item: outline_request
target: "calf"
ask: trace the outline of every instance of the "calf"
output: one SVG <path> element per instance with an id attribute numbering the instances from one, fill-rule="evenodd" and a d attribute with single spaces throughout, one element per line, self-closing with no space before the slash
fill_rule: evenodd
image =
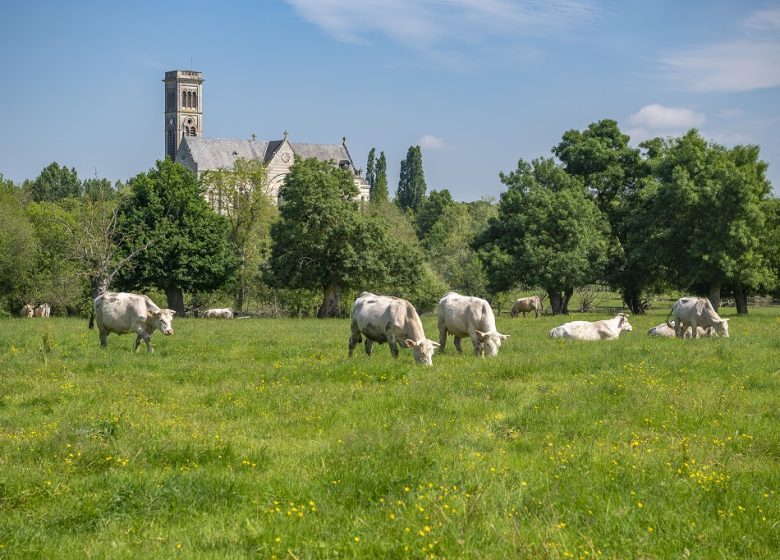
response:
<path id="1" fill-rule="evenodd" d="M 549 336 L 553 338 L 568 338 L 580 340 L 613 340 L 617 339 L 622 331 L 632 331 L 632 327 L 628 321 L 628 316 L 622 313 L 620 313 L 611 319 L 592 322 L 582 321 L 573 321 L 554 328 L 549 332 Z"/>
<path id="2" fill-rule="evenodd" d="M 503 335 L 496 330 L 495 318 L 492 308 L 486 300 L 476 297 L 462 296 L 454 292 L 449 292 L 438 302 L 437 313 L 437 322 L 439 333 L 439 342 L 442 353 L 446 348 L 447 333 L 454 334 L 454 344 L 458 352 L 462 352 L 461 339 L 467 336 L 471 338 L 476 356 L 484 356 L 495 357 L 502 342 L 508 339 L 510 335 Z"/>
<path id="3" fill-rule="evenodd" d="M 352 311 L 351 334 L 349 341 L 349 356 L 352 356 L 355 346 L 362 341 L 364 335 L 366 355 L 371 356 L 373 343 L 388 343 L 393 357 L 398 358 L 398 341 L 402 341 L 405 346 L 412 349 L 415 361 L 420 364 L 431 366 L 434 349 L 440 345 L 426 338 L 419 316 L 410 302 L 396 297 L 377 295 L 364 291 L 355 301 Z"/>
<path id="4" fill-rule="evenodd" d="M 543 305 L 540 296 L 531 296 L 529 297 L 519 298 L 514 303 L 510 311 L 510 316 L 513 318 L 517 317 L 521 312 L 525 318 L 527 312 L 534 312 L 537 319 L 539 316 L 540 312 L 543 312 Z"/>
<path id="5" fill-rule="evenodd" d="M 165 336 L 173 335 L 172 321 L 176 311 L 168 309 L 160 309 L 148 296 L 129 293 L 122 293 L 104 292 L 95 299 L 93 305 L 93 312 L 89 322 L 89 328 L 93 328 L 96 320 L 98 327 L 101 347 L 106 347 L 108 333 L 122 334 L 135 332 L 137 336 L 135 343 L 136 353 L 142 340 L 146 343 L 147 351 L 153 352 L 150 338 L 155 330 L 160 330 Z"/>

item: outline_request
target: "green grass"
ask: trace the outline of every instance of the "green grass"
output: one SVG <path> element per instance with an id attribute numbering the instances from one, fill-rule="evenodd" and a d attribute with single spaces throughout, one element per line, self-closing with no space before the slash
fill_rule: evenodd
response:
<path id="1" fill-rule="evenodd" d="M 547 331 L 565 318 L 499 319 L 499 331 L 512 335 L 495 360 L 476 359 L 464 340 L 465 355 L 456 355 L 450 338 L 447 354 L 435 356 L 432 368 L 415 366 L 408 349 L 394 362 L 386 345 L 376 346 L 370 361 L 359 346 L 353 359 L 347 359 L 348 320 L 175 320 L 173 338 L 154 334 L 155 354 L 131 353 L 134 337 L 110 335 L 106 351 L 83 319 L 0 320 L 0 558 L 422 558 L 778 558 L 780 547 L 780 310 L 752 308 L 750 316 L 731 320 L 731 339 L 687 341 L 649 338 L 644 332 L 665 318 L 666 310 L 631 319 L 635 329 L 614 342 L 584 343 L 548 339 Z M 437 339 L 434 317 L 424 317 L 427 336 Z"/>

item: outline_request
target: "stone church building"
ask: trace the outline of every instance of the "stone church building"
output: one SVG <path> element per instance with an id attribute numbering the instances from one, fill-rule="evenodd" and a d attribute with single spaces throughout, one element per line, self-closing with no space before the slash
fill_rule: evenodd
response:
<path id="1" fill-rule="evenodd" d="M 358 200 L 369 201 L 369 186 L 354 163 L 343 138 L 341 144 L 314 144 L 291 142 L 286 132 L 280 140 L 256 140 L 252 134 L 252 140 L 213 138 L 203 137 L 203 72 L 184 70 L 175 70 L 165 72 L 165 154 L 174 161 L 181 164 L 199 175 L 207 170 L 232 169 L 236 160 L 240 158 L 262 161 L 267 166 L 270 195 L 274 201 L 278 201 L 279 191 L 295 157 L 305 159 L 313 157 L 323 161 L 331 161 L 343 168 L 351 171 L 358 191 Z"/>

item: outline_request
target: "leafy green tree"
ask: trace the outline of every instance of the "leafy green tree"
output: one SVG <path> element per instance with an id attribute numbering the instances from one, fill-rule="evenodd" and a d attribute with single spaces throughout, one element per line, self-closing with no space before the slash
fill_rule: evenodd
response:
<path id="1" fill-rule="evenodd" d="M 294 162 L 282 188 L 283 202 L 279 207 L 280 219 L 271 226 L 272 249 L 269 264 L 269 280 L 274 286 L 282 287 L 323 290 L 323 301 L 318 313 L 318 317 L 331 317 L 340 314 L 342 291 L 350 289 L 369 289 L 386 281 L 412 274 L 419 270 L 401 245 L 388 242 L 389 230 L 387 225 L 370 214 L 360 212 L 358 204 L 354 199 L 357 193 L 351 174 L 328 163 L 311 158 Z"/>
<path id="2" fill-rule="evenodd" d="M 239 258 L 229 239 L 229 224 L 227 219 L 213 211 L 204 196 L 204 190 L 191 172 L 179 164 L 166 160 L 157 162 L 156 167 L 131 179 L 129 184 L 130 192 L 120 203 L 119 222 L 125 254 L 129 254 L 140 246 L 148 245 L 134 260 L 134 266 L 120 272 L 118 283 L 126 289 L 155 287 L 165 291 L 169 307 L 180 313 L 184 312 L 183 290 L 212 290 L 229 281 L 239 264 Z"/>
<path id="3" fill-rule="evenodd" d="M 384 152 L 380 152 L 380 155 L 377 161 L 376 167 L 375 184 L 370 196 L 371 203 L 383 203 L 388 201 L 389 196 L 387 176 L 387 169 L 386 160 Z"/>
<path id="4" fill-rule="evenodd" d="M 366 170 L 365 181 L 369 184 L 370 190 L 370 195 L 373 197 L 374 190 L 376 185 L 376 158 L 375 154 L 376 150 L 372 147 L 368 155 Z"/>
<path id="5" fill-rule="evenodd" d="M 86 197 L 93 201 L 113 199 L 117 194 L 117 187 L 113 186 L 108 179 L 96 177 L 84 180 L 83 185 L 83 192 Z"/>
<path id="6" fill-rule="evenodd" d="M 75 168 L 60 167 L 57 162 L 53 162 L 45 167 L 34 181 L 27 183 L 28 194 L 33 201 L 38 202 L 50 202 L 64 199 L 70 197 L 80 197 L 83 193 L 83 187 L 82 183 L 79 179 Z"/>
<path id="7" fill-rule="evenodd" d="M 475 238 L 474 246 L 485 266 L 491 291 L 495 293 L 505 290 L 520 282 L 527 285 L 543 287 L 548 293 L 553 313 L 567 313 L 569 300 L 575 288 L 595 281 L 602 275 L 608 243 L 608 227 L 601 213 L 579 178 L 569 175 L 551 159 L 536 159 L 531 165 L 520 159 L 516 170 L 508 174 L 500 174 L 501 181 L 509 188 L 501 195 L 497 218 L 491 219 L 486 231 Z"/>
<path id="8" fill-rule="evenodd" d="M 277 214 L 276 209 L 271 199 L 266 168 L 260 161 L 237 159 L 233 168 L 206 172 L 201 178 L 201 182 L 213 207 L 227 218 L 229 226 L 229 238 L 238 252 L 240 260 L 236 281 L 235 300 L 235 309 L 243 310 L 247 296 L 259 282 L 260 266 L 270 250 L 270 226 Z"/>
<path id="9" fill-rule="evenodd" d="M 552 151 L 563 164 L 566 172 L 582 179 L 610 226 L 610 261 L 605 271 L 605 278 L 611 286 L 621 291 L 625 302 L 634 313 L 643 313 L 642 294 L 658 282 L 658 269 L 651 260 L 647 258 L 644 235 L 647 218 L 642 190 L 648 183 L 649 167 L 642 160 L 639 151 L 629 145 L 629 137 L 621 132 L 614 120 L 605 119 L 590 125 L 585 131 L 571 130 L 564 133 L 561 141 Z"/>
<path id="10" fill-rule="evenodd" d="M 746 314 L 745 291 L 772 284 L 773 277 L 767 253 L 763 246 L 767 230 L 765 204 L 771 193 L 771 186 L 766 177 L 767 164 L 759 159 L 759 148 L 755 146 L 737 146 L 731 149 L 706 141 L 694 128 L 682 137 L 668 141 L 665 146 L 654 144 L 658 158 L 654 163 L 654 170 L 659 182 L 654 208 L 658 228 L 651 240 L 658 249 L 659 257 L 680 288 L 688 289 L 698 285 L 706 285 L 714 307 L 718 309 L 722 287 L 731 286 L 740 302 L 739 310 Z"/>
<path id="11" fill-rule="evenodd" d="M 396 195 L 396 202 L 402 210 L 416 213 L 419 209 L 424 201 L 427 189 L 424 174 L 421 148 L 418 146 L 411 146 L 408 150 L 405 160 L 401 162 L 401 167 L 398 188 Z"/>
<path id="12" fill-rule="evenodd" d="M 25 214 L 19 190 L 10 181 L 6 181 L 0 173 L 0 239 L 0 304 L 8 312 L 14 314 L 27 302 L 26 297 L 32 281 L 38 248 L 38 243 L 34 228 Z"/>
<path id="13" fill-rule="evenodd" d="M 433 190 L 427 198 L 422 203 L 419 211 L 415 217 L 417 226 L 418 238 L 424 239 L 437 222 L 441 220 L 446 210 L 456 204 L 447 188 L 440 191 Z"/>

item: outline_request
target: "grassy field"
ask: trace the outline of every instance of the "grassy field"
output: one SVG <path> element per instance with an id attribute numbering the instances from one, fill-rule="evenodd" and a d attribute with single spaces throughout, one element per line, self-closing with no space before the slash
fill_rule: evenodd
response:
<path id="1" fill-rule="evenodd" d="M 430 368 L 415 366 L 408 349 L 394 362 L 386 345 L 376 346 L 370 361 L 359 346 L 353 359 L 347 359 L 348 320 L 175 320 L 173 338 L 154 334 L 155 354 L 131 353 L 134 337 L 110 335 L 107 351 L 99 349 L 97 332 L 86 329 L 86 319 L 0 320 L 0 558 L 492 558 L 777 558 L 780 553 L 780 310 L 752 309 L 749 317 L 731 319 L 731 339 L 687 341 L 649 338 L 645 330 L 665 319 L 666 309 L 630 319 L 635 329 L 614 342 L 584 343 L 548 339 L 546 332 L 562 318 L 499 319 L 499 330 L 511 335 L 496 359 L 486 360 L 455 353 L 451 342 Z M 437 340 L 434 317 L 423 318 L 428 336 Z"/>

